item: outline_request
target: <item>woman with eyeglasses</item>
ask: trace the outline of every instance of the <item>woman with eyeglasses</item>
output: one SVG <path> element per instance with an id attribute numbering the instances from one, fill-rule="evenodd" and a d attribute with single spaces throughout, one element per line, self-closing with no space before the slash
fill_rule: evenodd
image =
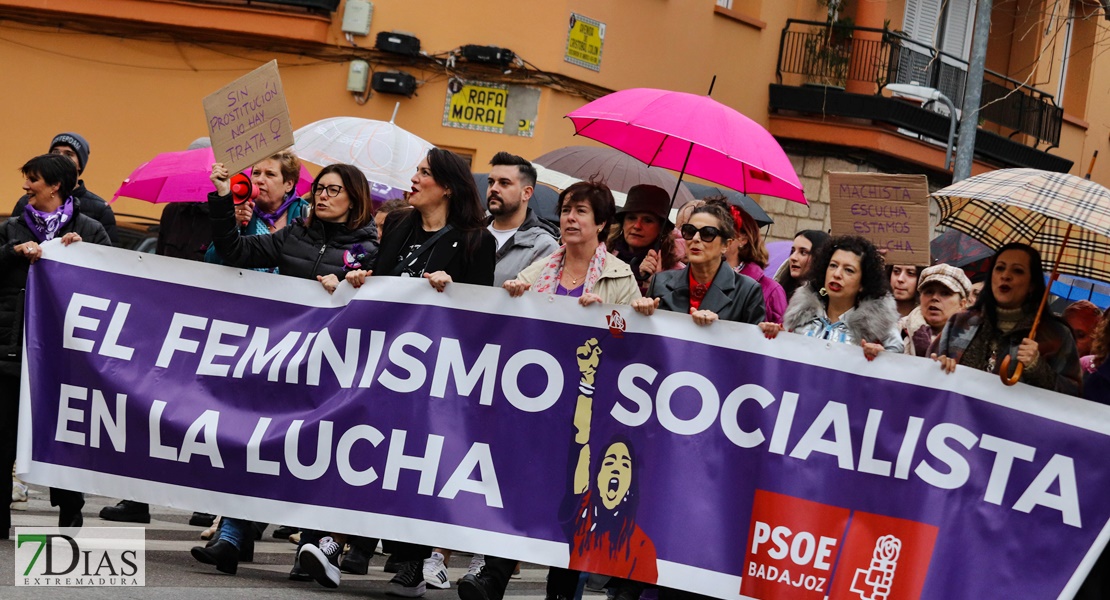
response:
<path id="1" fill-rule="evenodd" d="M 214 245 L 217 252 L 228 265 L 246 268 L 277 268 L 282 275 L 319 280 L 329 293 L 334 291 L 342 277 L 349 271 L 372 263 L 377 255 L 378 242 L 369 186 L 365 176 L 354 165 L 336 164 L 325 167 L 315 179 L 312 186 L 313 199 L 309 216 L 269 235 L 241 235 L 235 214 L 229 179 L 231 174 L 222 163 L 215 163 L 210 177 L 217 189 L 208 198 Z"/>
<path id="2" fill-rule="evenodd" d="M 694 209 L 688 222 L 681 227 L 681 236 L 686 241 L 688 266 L 683 269 L 657 273 L 650 282 L 646 297 L 633 301 L 632 306 L 637 312 L 649 316 L 659 309 L 690 314 L 697 325 L 708 325 L 719 319 L 757 324 L 765 319 L 765 310 L 762 289 L 752 278 L 736 273 L 727 262 L 724 255 L 729 244 L 737 235 L 733 218 L 725 203 L 719 200 L 711 200 Z"/>
<path id="3" fill-rule="evenodd" d="M 299 219 L 273 232 L 256 235 L 241 235 L 240 230 L 241 215 L 236 214 L 230 187 L 230 171 L 221 163 L 215 163 L 210 176 L 216 188 L 208 197 L 213 238 L 217 253 L 228 265 L 246 268 L 275 268 L 281 275 L 318 280 L 329 293 L 333 292 L 346 272 L 371 263 L 376 256 L 378 245 L 369 185 L 363 173 L 352 165 L 336 164 L 325 167 L 312 183 L 313 198 L 309 213 L 303 221 Z M 253 560 L 254 531 L 250 521 L 224 515 L 216 539 L 207 546 L 191 548 L 191 555 L 201 563 L 215 565 L 219 572 L 235 574 L 240 560 Z M 295 565 L 291 578 L 296 578 L 299 568 Z"/>

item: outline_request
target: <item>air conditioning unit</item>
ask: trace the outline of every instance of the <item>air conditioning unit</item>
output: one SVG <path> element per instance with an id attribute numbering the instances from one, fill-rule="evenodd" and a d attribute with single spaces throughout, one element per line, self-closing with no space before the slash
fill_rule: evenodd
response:
<path id="1" fill-rule="evenodd" d="M 414 94 L 416 87 L 416 82 L 415 77 L 408 73 L 400 71 L 391 71 L 387 72 L 378 72 L 373 74 L 371 82 L 372 90 L 382 93 L 403 95 L 410 97 Z"/>

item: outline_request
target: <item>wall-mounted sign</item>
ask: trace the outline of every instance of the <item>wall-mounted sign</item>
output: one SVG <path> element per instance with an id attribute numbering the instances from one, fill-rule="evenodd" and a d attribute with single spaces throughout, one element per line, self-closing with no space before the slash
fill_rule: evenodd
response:
<path id="1" fill-rule="evenodd" d="M 596 71 L 600 71 L 603 44 L 605 35 L 605 24 L 576 13 L 571 13 L 565 55 L 565 60 L 573 64 Z"/>
<path id="2" fill-rule="evenodd" d="M 510 86 L 496 83 L 464 80 L 456 78 L 449 81 L 442 126 L 528 137 L 532 137 L 538 109 L 539 90 L 522 86 Z"/>

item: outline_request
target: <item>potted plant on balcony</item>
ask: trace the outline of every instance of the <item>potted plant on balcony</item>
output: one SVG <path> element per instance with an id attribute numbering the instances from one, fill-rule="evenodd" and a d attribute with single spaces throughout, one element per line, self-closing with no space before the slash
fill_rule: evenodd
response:
<path id="1" fill-rule="evenodd" d="M 805 40 L 804 49 L 806 85 L 842 90 L 847 80 L 851 56 L 854 21 L 848 16 L 839 16 L 839 11 L 843 8 L 844 0 L 820 0 L 822 4 L 828 7 L 828 18 L 824 27 L 814 28 Z"/>

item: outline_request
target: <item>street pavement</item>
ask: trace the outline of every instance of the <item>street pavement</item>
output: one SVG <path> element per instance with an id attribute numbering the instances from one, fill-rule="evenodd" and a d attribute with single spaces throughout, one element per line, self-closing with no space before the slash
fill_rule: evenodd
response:
<path id="1" fill-rule="evenodd" d="M 97 516 L 102 507 L 115 504 L 116 499 L 88 495 L 83 513 L 85 527 L 146 527 L 146 588 L 116 588 L 14 587 L 14 540 L 0 540 L 0 598 L 98 599 L 111 600 L 138 598 L 155 598 L 162 600 L 288 599 L 310 597 L 396 598 L 385 594 L 386 585 L 392 575 L 383 571 L 385 556 L 375 555 L 367 575 L 343 574 L 339 589 L 327 589 L 314 582 L 294 582 L 287 579 L 293 562 L 296 546 L 286 540 L 277 540 L 272 537 L 273 525 L 268 528 L 262 540 L 256 543 L 253 563 L 240 563 L 235 576 L 218 573 L 214 567 L 197 562 L 189 553 L 191 547 L 205 544 L 198 536 L 203 529 L 187 525 L 191 512 L 151 505 L 151 524 L 129 524 L 104 521 Z M 12 511 L 13 527 L 57 526 L 57 509 L 49 505 L 47 489 L 32 485 L 27 511 Z M 543 599 L 547 567 L 523 564 L 520 579 L 513 579 L 505 596 L 507 600 L 539 600 Z M 448 564 L 452 587 L 446 591 L 429 587 L 425 599 L 430 600 L 458 600 L 454 582 L 465 573 L 470 558 L 468 554 L 456 554 Z M 585 592 L 590 600 L 604 600 L 603 593 Z"/>

